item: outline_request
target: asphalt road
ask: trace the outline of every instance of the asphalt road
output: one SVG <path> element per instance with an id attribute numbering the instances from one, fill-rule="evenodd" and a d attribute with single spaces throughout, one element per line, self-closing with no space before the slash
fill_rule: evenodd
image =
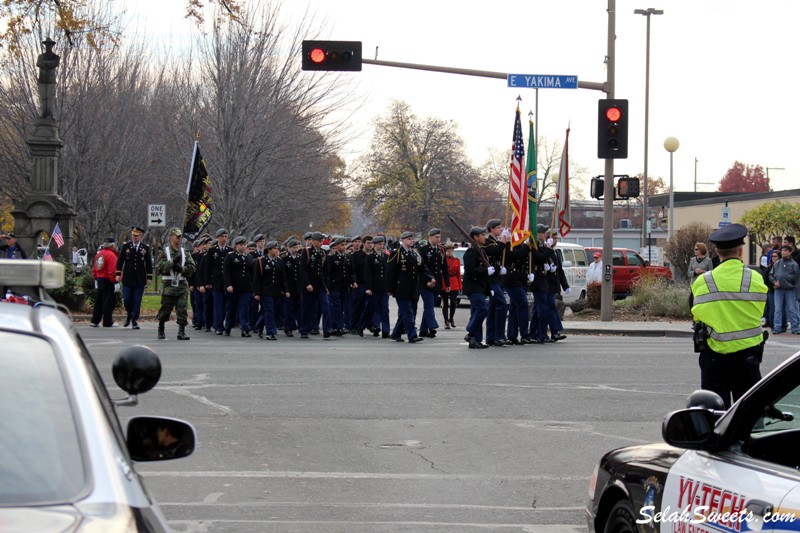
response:
<path id="1" fill-rule="evenodd" d="M 156 341 L 155 323 L 142 323 L 142 330 L 92 328 L 77 324 L 113 395 L 124 395 L 112 381 L 110 369 L 114 356 L 128 344 L 146 344 L 160 353 L 163 377 L 156 389 L 140 397 L 140 406 L 119 408 L 122 421 L 139 413 L 181 417 L 196 425 L 199 447 L 191 458 L 163 463 L 141 463 L 137 467 L 175 530 L 203 532 L 415 532 L 514 531 L 541 533 L 586 531 L 584 513 L 591 471 L 602 454 L 616 447 L 660 440 L 660 426 L 664 413 L 682 407 L 688 394 L 699 387 L 699 372 L 690 339 L 573 335 L 557 344 L 469 350 L 463 341 L 464 330 L 442 331 L 437 338 L 415 345 L 368 337 L 289 339 L 281 334 L 276 342 L 192 332 L 192 341 L 175 341 L 176 326 L 169 324 L 167 341 Z M 768 342 L 763 370 L 769 370 L 800 349 L 800 337 L 784 335 Z"/>

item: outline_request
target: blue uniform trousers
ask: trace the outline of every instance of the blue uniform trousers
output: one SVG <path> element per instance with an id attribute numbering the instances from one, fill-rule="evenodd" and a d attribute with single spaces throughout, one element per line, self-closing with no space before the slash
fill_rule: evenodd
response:
<path id="1" fill-rule="evenodd" d="M 229 294 L 229 301 L 230 303 L 224 326 L 227 333 L 230 333 L 237 315 L 241 330 L 248 333 L 251 329 L 250 324 L 250 304 L 253 293 L 247 292 L 234 292 Z"/>
<path id="2" fill-rule="evenodd" d="M 381 332 L 388 334 L 390 329 L 389 316 L 389 295 L 385 292 L 373 292 L 372 296 L 366 296 L 366 307 L 361 317 L 357 329 L 364 330 L 367 326 L 380 328 Z"/>
<path id="3" fill-rule="evenodd" d="M 529 334 L 530 338 L 534 339 L 543 340 L 547 339 L 547 331 L 550 314 L 550 302 L 549 295 L 546 291 L 534 292 L 534 310 L 530 325 Z"/>
<path id="4" fill-rule="evenodd" d="M 283 319 L 284 331 L 291 332 L 299 329 L 302 320 L 301 307 L 301 300 L 300 295 L 294 294 L 289 298 L 285 299 L 283 307 Z"/>
<path id="5" fill-rule="evenodd" d="M 486 300 L 486 296 L 482 293 L 472 293 L 468 295 L 470 303 L 470 318 L 466 328 L 468 335 L 479 342 L 483 342 L 483 324 L 488 315 L 488 308 Z"/>
<path id="6" fill-rule="evenodd" d="M 273 336 L 277 334 L 277 314 L 278 296 L 265 295 L 261 295 L 261 320 L 265 328 L 264 335 L 273 335 Z"/>
<path id="7" fill-rule="evenodd" d="M 131 320 L 138 321 L 140 315 L 141 303 L 145 287 L 143 286 L 135 287 L 122 284 L 122 296 L 127 314 Z M 194 302 L 192 302 L 193 308 L 194 310 Z"/>
<path id="8" fill-rule="evenodd" d="M 486 330 L 486 337 L 487 343 L 491 343 L 497 340 L 504 338 L 505 330 L 506 318 L 508 307 L 505 297 L 504 289 L 501 283 L 491 282 L 491 289 L 493 293 L 489 302 Z"/>
<path id="9" fill-rule="evenodd" d="M 419 330 L 421 335 L 426 336 L 430 330 L 435 330 L 439 328 L 439 324 L 436 320 L 435 313 L 435 307 L 436 291 L 426 288 L 420 288 L 420 294 L 423 304 L 423 312 Z"/>
<path id="10" fill-rule="evenodd" d="M 336 330 L 342 330 L 345 328 L 345 324 L 344 320 L 346 293 L 341 291 L 331 290 L 329 296 L 331 320 L 331 329 Z"/>
<path id="11" fill-rule="evenodd" d="M 415 300 L 395 298 L 398 308 L 398 317 L 391 336 L 397 338 L 401 337 L 404 332 L 407 333 L 409 339 L 417 337 L 417 331 L 415 325 L 414 305 Z"/>
<path id="12" fill-rule="evenodd" d="M 303 303 L 303 322 L 300 329 L 301 334 L 308 334 L 312 331 L 318 329 L 319 326 L 320 314 L 322 319 L 323 332 L 329 334 L 331 329 L 330 320 L 330 306 L 327 292 L 324 289 L 312 292 L 305 292 L 302 299 Z"/>
<path id="13" fill-rule="evenodd" d="M 212 290 L 213 306 L 213 327 L 216 332 L 224 331 L 224 322 L 230 311 L 230 304 L 231 300 L 228 291 L 220 290 Z"/>
<path id="14" fill-rule="evenodd" d="M 527 293 L 524 287 L 510 287 L 506 289 L 510 299 L 509 312 L 507 327 L 507 338 L 515 338 L 519 337 L 524 338 L 528 337 L 529 314 L 527 297 Z"/>

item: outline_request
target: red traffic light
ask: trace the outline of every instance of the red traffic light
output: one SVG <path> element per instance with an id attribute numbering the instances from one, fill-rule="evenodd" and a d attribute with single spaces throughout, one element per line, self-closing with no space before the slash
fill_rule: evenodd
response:
<path id="1" fill-rule="evenodd" d="M 606 116 L 610 122 L 618 122 L 621 117 L 621 110 L 617 107 L 609 107 L 606 112 Z"/>
<path id="2" fill-rule="evenodd" d="M 308 55 L 311 62 L 316 64 L 320 64 L 324 62 L 326 57 L 326 54 L 324 50 L 320 48 L 315 48 L 310 51 Z"/>

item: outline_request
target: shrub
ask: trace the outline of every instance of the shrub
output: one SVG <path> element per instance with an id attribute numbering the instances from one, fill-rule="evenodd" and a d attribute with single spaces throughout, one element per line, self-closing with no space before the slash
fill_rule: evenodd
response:
<path id="1" fill-rule="evenodd" d="M 708 237 L 714 229 L 706 223 L 694 222 L 675 231 L 674 235 L 667 243 L 665 247 L 665 254 L 672 266 L 673 275 L 676 280 L 688 280 L 687 273 L 690 261 L 694 256 L 694 245 L 698 242 L 706 243 L 710 252 L 713 246 L 708 243 Z"/>
<path id="2" fill-rule="evenodd" d="M 688 284 L 680 282 L 676 283 L 666 278 L 653 275 L 644 275 L 633 284 L 631 296 L 615 304 L 638 312 L 645 316 L 656 316 L 680 319 L 691 319 L 691 311 L 688 304 L 689 289 Z"/>

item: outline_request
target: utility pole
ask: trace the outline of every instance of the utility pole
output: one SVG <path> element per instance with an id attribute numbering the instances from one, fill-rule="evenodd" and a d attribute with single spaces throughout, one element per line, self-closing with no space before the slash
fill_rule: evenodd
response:
<path id="1" fill-rule="evenodd" d="M 605 159 L 605 190 L 603 203 L 603 251 L 602 255 L 603 267 L 603 275 L 601 293 L 601 321 L 612 321 L 613 280 L 613 237 L 614 159 Z M 616 0 L 608 0 L 607 66 L 606 97 L 610 99 L 614 99 L 615 67 L 615 28 Z"/>

